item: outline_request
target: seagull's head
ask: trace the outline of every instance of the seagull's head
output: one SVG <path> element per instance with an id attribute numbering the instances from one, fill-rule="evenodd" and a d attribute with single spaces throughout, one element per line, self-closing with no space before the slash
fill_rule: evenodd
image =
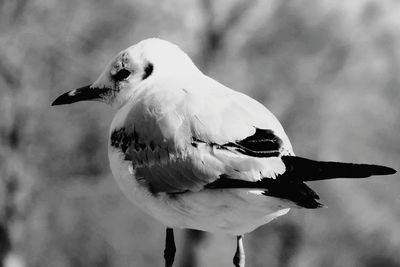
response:
<path id="1" fill-rule="evenodd" d="M 152 81 L 163 78 L 172 78 L 182 79 L 182 77 L 193 75 L 200 72 L 187 55 L 177 46 L 167 41 L 155 38 L 144 40 L 120 52 L 107 66 L 103 72 L 94 83 L 65 93 L 58 97 L 51 105 L 71 104 L 79 101 L 92 100 L 104 102 L 115 108 L 120 108 L 132 98 L 135 92 L 141 89 L 145 90 L 146 84 L 149 85 Z"/>

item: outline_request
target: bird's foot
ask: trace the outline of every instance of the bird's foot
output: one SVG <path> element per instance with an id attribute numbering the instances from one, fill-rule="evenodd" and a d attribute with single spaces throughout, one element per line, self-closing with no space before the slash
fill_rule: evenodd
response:
<path id="1" fill-rule="evenodd" d="M 174 233 L 172 228 L 167 228 L 166 231 L 166 239 L 164 252 L 165 266 L 166 267 L 172 267 L 175 257 L 176 248 L 174 238 Z"/>
<path id="2" fill-rule="evenodd" d="M 237 247 L 236 252 L 233 258 L 233 263 L 235 267 L 245 267 L 245 254 L 243 244 L 243 235 L 239 235 L 241 236 L 237 236 Z"/>

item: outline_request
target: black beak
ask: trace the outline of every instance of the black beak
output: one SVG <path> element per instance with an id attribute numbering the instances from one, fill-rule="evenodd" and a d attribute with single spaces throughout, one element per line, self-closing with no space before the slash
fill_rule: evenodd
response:
<path id="1" fill-rule="evenodd" d="M 69 104 L 81 101 L 90 100 L 98 100 L 102 99 L 102 96 L 108 93 L 109 89 L 101 88 L 102 89 L 96 88 L 91 88 L 91 84 L 86 86 L 82 87 L 65 93 L 58 97 L 52 104 L 52 106 L 58 105 Z"/>

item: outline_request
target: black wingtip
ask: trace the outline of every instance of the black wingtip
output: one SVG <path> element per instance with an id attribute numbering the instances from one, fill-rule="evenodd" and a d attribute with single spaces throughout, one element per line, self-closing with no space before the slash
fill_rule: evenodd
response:
<path id="1" fill-rule="evenodd" d="M 372 165 L 373 167 L 373 171 L 372 169 L 373 175 L 391 175 L 396 173 L 397 171 L 394 169 L 389 167 L 376 165 Z"/>
<path id="2" fill-rule="evenodd" d="M 305 201 L 297 202 L 295 203 L 300 207 L 310 209 L 316 209 L 323 208 L 327 208 L 327 206 L 319 202 L 314 199 L 314 200 Z"/>
<path id="3" fill-rule="evenodd" d="M 316 205 L 313 207 L 311 207 L 311 209 L 326 208 L 327 208 L 327 206 L 321 203 L 316 201 Z"/>
<path id="4" fill-rule="evenodd" d="M 376 175 L 392 175 L 396 173 L 395 169 L 388 167 L 379 165 L 337 162 L 323 161 L 316 161 L 294 156 L 282 156 L 282 159 L 285 164 L 287 171 L 281 176 L 301 177 L 302 181 L 311 181 L 332 179 L 341 178 L 365 178 Z"/>

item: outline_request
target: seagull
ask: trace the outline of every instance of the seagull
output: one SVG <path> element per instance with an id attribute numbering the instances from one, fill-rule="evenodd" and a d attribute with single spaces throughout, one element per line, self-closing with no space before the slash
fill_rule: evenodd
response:
<path id="1" fill-rule="evenodd" d="M 236 236 L 236 251 L 233 258 L 234 267 L 242 267 L 246 264 L 243 244 L 243 235 L 287 213 L 292 208 L 316 209 L 322 207 L 317 194 L 303 182 L 341 178 L 362 178 L 374 175 L 388 175 L 397 172 L 392 168 L 376 165 L 318 161 L 296 156 L 289 139 L 277 118 L 264 105 L 244 94 L 233 90 L 202 73 L 195 65 L 188 55 L 176 45 L 164 40 L 153 38 L 142 41 L 122 51 L 112 60 L 94 83 L 62 94 L 51 105 L 69 104 L 80 101 L 93 100 L 107 103 L 117 111 L 111 125 L 109 134 L 108 153 L 112 173 L 127 198 L 166 226 L 166 244 L 164 252 L 165 266 L 173 266 L 176 251 L 173 228 L 185 228 Z"/>

